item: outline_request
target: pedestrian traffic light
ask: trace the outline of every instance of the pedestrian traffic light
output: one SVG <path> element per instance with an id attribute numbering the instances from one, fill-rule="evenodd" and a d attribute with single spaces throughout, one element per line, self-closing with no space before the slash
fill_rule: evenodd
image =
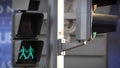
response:
<path id="1" fill-rule="evenodd" d="M 13 56 L 17 56 L 16 59 L 17 60 L 13 60 L 13 61 L 15 65 L 12 66 L 36 66 L 37 63 L 39 62 L 42 51 L 43 46 L 43 42 L 41 39 L 40 41 L 38 35 L 40 35 L 40 33 L 43 21 L 43 15 L 42 13 L 26 12 L 17 12 L 19 13 L 15 13 L 13 17 L 14 18 L 13 21 L 13 41 L 14 41 L 13 43 L 14 48 L 12 49 L 18 48 L 19 51 L 16 52 L 18 53 L 12 52 L 16 54 L 12 56 L 14 57 L 13 58 L 15 57 Z M 22 41 L 17 43 L 16 42 L 18 41 L 20 41 L 18 40 Z M 15 47 L 17 46 L 19 45 L 19 47 Z M 15 43 L 16 43 L 15 45 L 14 43 Z M 14 51 L 16 51 L 15 49 Z"/>
<path id="2" fill-rule="evenodd" d="M 44 43 L 41 39 L 40 41 L 40 36 L 39 36 L 40 34 L 43 22 L 44 15 L 38 11 L 40 2 L 39 0 L 32 0 L 28 1 L 29 3 L 28 10 L 15 10 L 13 14 L 13 25 L 12 38 L 13 50 L 12 48 L 13 55 L 12 57 L 13 67 L 31 67 L 35 66 L 33 67 L 37 66 L 37 65 L 40 60 L 40 58 L 41 56 Z"/>
<path id="3" fill-rule="evenodd" d="M 21 44 L 19 51 L 18 58 L 17 57 L 17 62 L 15 63 L 20 64 L 35 64 L 40 61 L 40 59 L 42 52 L 43 45 L 43 41 L 22 41 Z"/>

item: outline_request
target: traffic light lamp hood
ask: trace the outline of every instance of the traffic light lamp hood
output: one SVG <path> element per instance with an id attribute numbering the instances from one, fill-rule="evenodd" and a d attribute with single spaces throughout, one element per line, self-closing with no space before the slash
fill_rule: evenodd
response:
<path id="1" fill-rule="evenodd" d="M 98 7 L 112 5 L 117 4 L 117 0 L 92 0 L 93 11 L 92 16 L 93 17 L 92 20 L 93 18 L 92 23 L 92 32 L 100 33 L 104 33 L 113 32 L 117 30 L 117 25 L 118 17 L 116 15 L 112 15 L 104 14 L 94 13 L 94 12 L 97 8 Z"/>
<path id="2" fill-rule="evenodd" d="M 117 18 L 118 20 L 117 16 L 113 15 L 102 14 L 98 14 L 94 13 L 93 16 L 92 30 L 92 32 L 103 33 L 113 32 L 117 30 Z"/>

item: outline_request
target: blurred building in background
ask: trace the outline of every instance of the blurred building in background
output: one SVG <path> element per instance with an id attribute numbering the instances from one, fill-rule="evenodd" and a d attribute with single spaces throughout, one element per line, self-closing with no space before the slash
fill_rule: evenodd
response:
<path id="1" fill-rule="evenodd" d="M 11 29 L 12 25 L 11 27 L 12 23 L 12 17 L 11 19 L 12 11 L 12 7 L 11 9 L 12 1 L 10 0 L 0 0 L 0 68 L 12 68 L 11 63 Z"/>

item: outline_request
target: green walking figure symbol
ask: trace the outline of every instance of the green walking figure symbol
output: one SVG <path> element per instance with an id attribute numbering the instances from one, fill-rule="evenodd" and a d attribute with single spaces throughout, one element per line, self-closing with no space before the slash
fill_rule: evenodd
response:
<path id="1" fill-rule="evenodd" d="M 23 47 L 25 46 L 22 46 L 22 49 L 18 52 L 22 54 L 20 55 L 19 59 L 22 59 L 23 56 L 25 60 L 26 59 L 27 59 L 25 52 L 26 54 L 27 50 Z"/>
<path id="2" fill-rule="evenodd" d="M 33 52 L 34 54 L 34 48 L 33 50 L 32 46 L 30 46 L 27 52 L 29 52 L 29 54 L 28 54 L 27 58 L 28 60 L 31 56 L 32 59 L 34 59 Z"/>

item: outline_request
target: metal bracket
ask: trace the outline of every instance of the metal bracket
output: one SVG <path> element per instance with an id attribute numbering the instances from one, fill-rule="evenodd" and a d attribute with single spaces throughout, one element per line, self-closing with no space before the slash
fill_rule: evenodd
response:
<path id="1" fill-rule="evenodd" d="M 78 42 L 80 41 L 69 43 L 61 43 L 61 40 L 58 40 L 58 54 L 61 54 L 62 51 L 67 51 L 78 47 L 82 46 L 86 44 L 86 41 L 84 41 Z"/>

